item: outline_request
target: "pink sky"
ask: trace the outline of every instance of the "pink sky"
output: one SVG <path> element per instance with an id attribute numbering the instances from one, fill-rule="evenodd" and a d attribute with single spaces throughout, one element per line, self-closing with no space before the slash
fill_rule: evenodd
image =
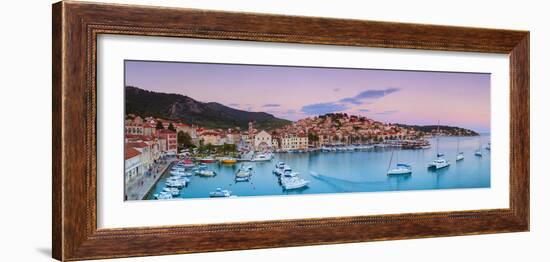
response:
<path id="1" fill-rule="evenodd" d="M 125 61 L 125 84 L 156 92 L 173 93 L 185 95 L 202 102 L 217 102 L 231 107 L 249 111 L 261 111 L 270 113 L 278 117 L 293 120 L 330 112 L 343 112 L 364 116 L 385 122 L 426 125 L 435 124 L 440 121 L 442 125 L 458 126 L 473 129 L 480 132 L 490 132 L 490 74 L 384 70 L 328 68 L 273 66 L 188 63 L 136 61 Z"/>

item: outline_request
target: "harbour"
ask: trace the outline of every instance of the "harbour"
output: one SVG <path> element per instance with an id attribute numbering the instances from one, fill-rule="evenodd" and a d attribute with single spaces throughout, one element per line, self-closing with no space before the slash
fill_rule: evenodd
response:
<path id="1" fill-rule="evenodd" d="M 187 181 L 172 198 L 184 199 L 201 198 L 209 198 L 214 195 L 235 197 L 346 193 L 365 192 L 475 188 L 490 188 L 490 137 L 487 133 L 480 136 L 457 137 L 447 136 L 426 139 L 433 146 L 418 148 L 411 150 L 405 145 L 394 145 L 390 143 L 360 147 L 349 147 L 332 150 L 323 149 L 266 153 L 269 159 L 250 159 L 255 161 L 244 161 L 231 158 L 215 159 L 204 161 L 193 161 L 185 170 L 191 172 L 186 175 Z M 279 162 L 283 162 L 290 167 L 297 177 L 307 182 L 305 186 L 289 189 L 281 180 L 281 176 L 274 173 Z M 173 175 L 170 174 L 173 168 L 168 168 L 144 198 L 149 200 L 156 199 L 167 187 Z M 391 174 L 387 172 L 397 163 L 405 163 L 411 167 L 411 173 Z M 449 165 L 442 168 L 427 168 L 437 158 L 445 159 Z M 463 159 L 456 158 L 462 152 Z M 197 167 L 191 168 L 191 164 Z M 477 155 L 479 150 L 481 155 Z"/>

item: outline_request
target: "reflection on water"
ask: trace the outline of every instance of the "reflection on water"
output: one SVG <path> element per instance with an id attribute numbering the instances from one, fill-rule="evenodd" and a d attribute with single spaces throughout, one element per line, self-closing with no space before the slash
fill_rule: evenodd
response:
<path id="1" fill-rule="evenodd" d="M 490 187 L 490 151 L 482 148 L 483 156 L 479 157 L 474 155 L 480 144 L 486 145 L 489 141 L 489 136 L 467 137 L 460 138 L 460 151 L 464 152 L 465 159 L 461 161 L 455 161 L 457 152 L 457 137 L 441 137 L 439 150 L 451 164 L 449 167 L 437 170 L 429 170 L 426 165 L 435 158 L 436 151 L 435 141 L 432 141 L 432 148 L 419 150 L 397 150 L 394 160 L 412 165 L 413 174 L 405 175 L 386 175 L 391 155 L 391 149 L 380 149 L 358 152 L 302 153 L 286 153 L 276 154 L 275 159 L 269 162 L 258 162 L 250 163 L 255 170 L 249 182 L 234 182 L 234 176 L 241 164 L 233 165 L 211 164 L 207 167 L 216 172 L 218 176 L 212 177 L 192 176 L 189 186 L 182 190 L 181 198 L 207 198 L 209 193 L 219 187 L 230 190 L 237 196 L 254 196 L 333 193 L 366 192 L 435 189 L 474 188 L 483 188 Z M 272 172 L 277 161 L 284 161 L 295 171 L 299 172 L 301 177 L 310 181 L 309 187 L 293 190 L 283 190 L 276 176 Z M 155 187 L 152 193 L 157 193 L 163 190 L 166 174 Z M 148 198 L 153 198 L 151 193 Z"/>

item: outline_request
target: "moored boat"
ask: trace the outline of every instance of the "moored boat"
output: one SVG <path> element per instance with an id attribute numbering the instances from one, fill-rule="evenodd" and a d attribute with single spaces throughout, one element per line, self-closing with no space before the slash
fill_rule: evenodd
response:
<path id="1" fill-rule="evenodd" d="M 401 163 L 397 163 L 395 168 L 390 169 L 387 171 L 387 175 L 400 175 L 411 174 L 412 172 L 412 168 L 410 165 Z"/>
<path id="2" fill-rule="evenodd" d="M 251 174 L 251 170 L 240 168 L 235 175 L 235 182 L 244 182 L 249 181 L 252 173 Z"/>
<path id="3" fill-rule="evenodd" d="M 274 156 L 270 153 L 262 153 L 255 155 L 252 159 L 252 161 L 256 162 L 265 161 L 271 161 L 273 157 Z"/>
<path id="4" fill-rule="evenodd" d="M 188 159 L 185 159 L 180 162 L 181 163 L 183 167 L 187 168 L 194 167 L 195 165 L 192 160 Z"/>
<path id="5" fill-rule="evenodd" d="M 210 163 L 214 163 L 217 161 L 214 158 L 209 156 L 210 157 L 206 157 L 199 160 L 202 163 L 208 164 Z"/>
<path id="6" fill-rule="evenodd" d="M 220 162 L 223 164 L 233 164 L 237 163 L 237 159 L 230 157 L 226 157 L 222 158 Z"/>
<path id="7" fill-rule="evenodd" d="M 153 197 L 158 200 L 162 200 L 171 199 L 173 198 L 171 193 L 163 191 L 157 194 L 154 194 Z"/>
<path id="8" fill-rule="evenodd" d="M 437 170 L 438 169 L 445 168 L 451 165 L 450 164 L 444 157 L 444 154 L 439 153 L 439 121 L 438 123 L 437 133 L 436 140 L 436 159 L 432 161 L 432 162 L 428 164 L 428 168 Z"/>
<path id="9" fill-rule="evenodd" d="M 209 196 L 213 198 L 218 197 L 230 197 L 231 195 L 231 191 L 222 189 L 223 188 L 216 188 L 216 190 L 209 193 Z"/>
<path id="10" fill-rule="evenodd" d="M 281 184 L 285 190 L 289 190 L 302 188 L 307 186 L 309 183 L 309 181 L 299 177 L 299 173 L 295 172 L 287 172 L 280 176 Z"/>
<path id="11" fill-rule="evenodd" d="M 196 174 L 200 176 L 211 177 L 216 175 L 216 173 L 214 171 L 205 169 L 200 169 L 196 171 Z"/>

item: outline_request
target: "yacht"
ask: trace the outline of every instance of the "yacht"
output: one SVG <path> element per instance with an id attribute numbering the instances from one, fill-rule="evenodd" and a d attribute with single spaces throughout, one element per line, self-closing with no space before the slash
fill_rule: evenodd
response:
<path id="1" fill-rule="evenodd" d="M 299 177 L 299 173 L 295 172 L 287 172 L 281 176 L 281 183 L 284 189 L 287 190 L 296 189 L 304 187 L 306 187 L 309 183 L 310 182 Z"/>
<path id="2" fill-rule="evenodd" d="M 271 153 L 261 153 L 256 155 L 255 155 L 252 161 L 258 162 L 259 161 L 268 161 L 272 160 L 273 156 Z"/>
<path id="3" fill-rule="evenodd" d="M 275 175 L 280 176 L 286 173 L 288 173 L 292 172 L 292 171 L 291 167 L 285 164 L 285 165 L 282 166 L 282 167 L 274 169 L 273 172 Z"/>
<path id="4" fill-rule="evenodd" d="M 444 168 L 450 166 L 450 163 L 444 158 L 442 157 L 445 155 L 441 154 L 438 154 L 438 157 L 434 160 L 427 166 L 430 168 L 439 169 Z"/>
<path id="5" fill-rule="evenodd" d="M 428 168 L 438 169 L 445 168 L 451 165 L 450 164 L 444 157 L 444 154 L 440 154 L 439 151 L 439 123 L 438 121 L 438 126 L 436 138 L 436 159 L 432 161 L 432 162 L 428 164 Z"/>
<path id="6" fill-rule="evenodd" d="M 209 177 L 214 176 L 217 174 L 214 171 L 205 169 L 200 169 L 196 171 L 196 174 L 201 176 L 205 176 Z"/>
<path id="7" fill-rule="evenodd" d="M 174 169 L 170 171 L 170 174 L 173 176 L 187 176 L 188 173 L 184 171 L 186 170 L 184 169 Z"/>
<path id="8" fill-rule="evenodd" d="M 277 162 L 279 163 L 276 163 L 275 168 L 277 169 L 281 169 L 285 166 L 285 162 L 281 161 Z"/>
<path id="9" fill-rule="evenodd" d="M 179 189 L 172 187 L 164 187 L 163 190 L 163 192 L 169 193 L 174 197 L 178 196 L 180 193 Z"/>
<path id="10" fill-rule="evenodd" d="M 187 182 L 184 180 L 167 180 L 165 184 L 169 187 L 182 188 L 186 186 Z"/>
<path id="11" fill-rule="evenodd" d="M 273 171 L 274 174 L 278 176 L 282 175 L 284 171 L 284 167 L 286 166 L 285 162 L 279 161 L 281 162 L 279 162 L 275 165 L 275 169 Z"/>
<path id="12" fill-rule="evenodd" d="M 244 168 L 240 168 L 235 175 L 235 182 L 244 182 L 249 181 L 252 174 L 251 175 L 251 170 Z"/>
<path id="13" fill-rule="evenodd" d="M 158 200 L 162 200 L 171 199 L 173 198 L 171 193 L 165 192 L 163 191 L 158 194 L 154 194 L 154 198 Z"/>
<path id="14" fill-rule="evenodd" d="M 411 174 L 412 172 L 412 167 L 408 164 L 403 163 L 399 163 L 398 158 L 398 153 L 393 147 L 392 149 L 392 153 L 390 159 L 388 168 L 387 175 L 400 175 Z M 395 167 L 390 169 L 394 153 L 395 151 L 396 159 L 396 165 Z"/>
<path id="15" fill-rule="evenodd" d="M 394 175 L 411 174 L 412 172 L 412 168 L 410 165 L 401 163 L 397 163 L 395 168 L 390 169 L 387 171 L 387 175 Z"/>
<path id="16" fill-rule="evenodd" d="M 480 149 L 476 150 L 474 154 L 479 157 L 482 157 L 482 152 L 481 147 L 482 149 L 481 142 L 481 138 L 479 138 L 479 148 Z"/>
<path id="17" fill-rule="evenodd" d="M 464 156 L 463 151 L 462 153 L 459 149 L 459 145 L 460 139 L 461 138 L 457 137 L 457 152 L 456 161 L 460 161 L 464 159 Z"/>
<path id="18" fill-rule="evenodd" d="M 230 197 L 231 195 L 231 191 L 227 190 L 224 190 L 220 188 L 216 188 L 216 190 L 212 192 L 209 193 L 209 196 L 212 197 Z"/>

